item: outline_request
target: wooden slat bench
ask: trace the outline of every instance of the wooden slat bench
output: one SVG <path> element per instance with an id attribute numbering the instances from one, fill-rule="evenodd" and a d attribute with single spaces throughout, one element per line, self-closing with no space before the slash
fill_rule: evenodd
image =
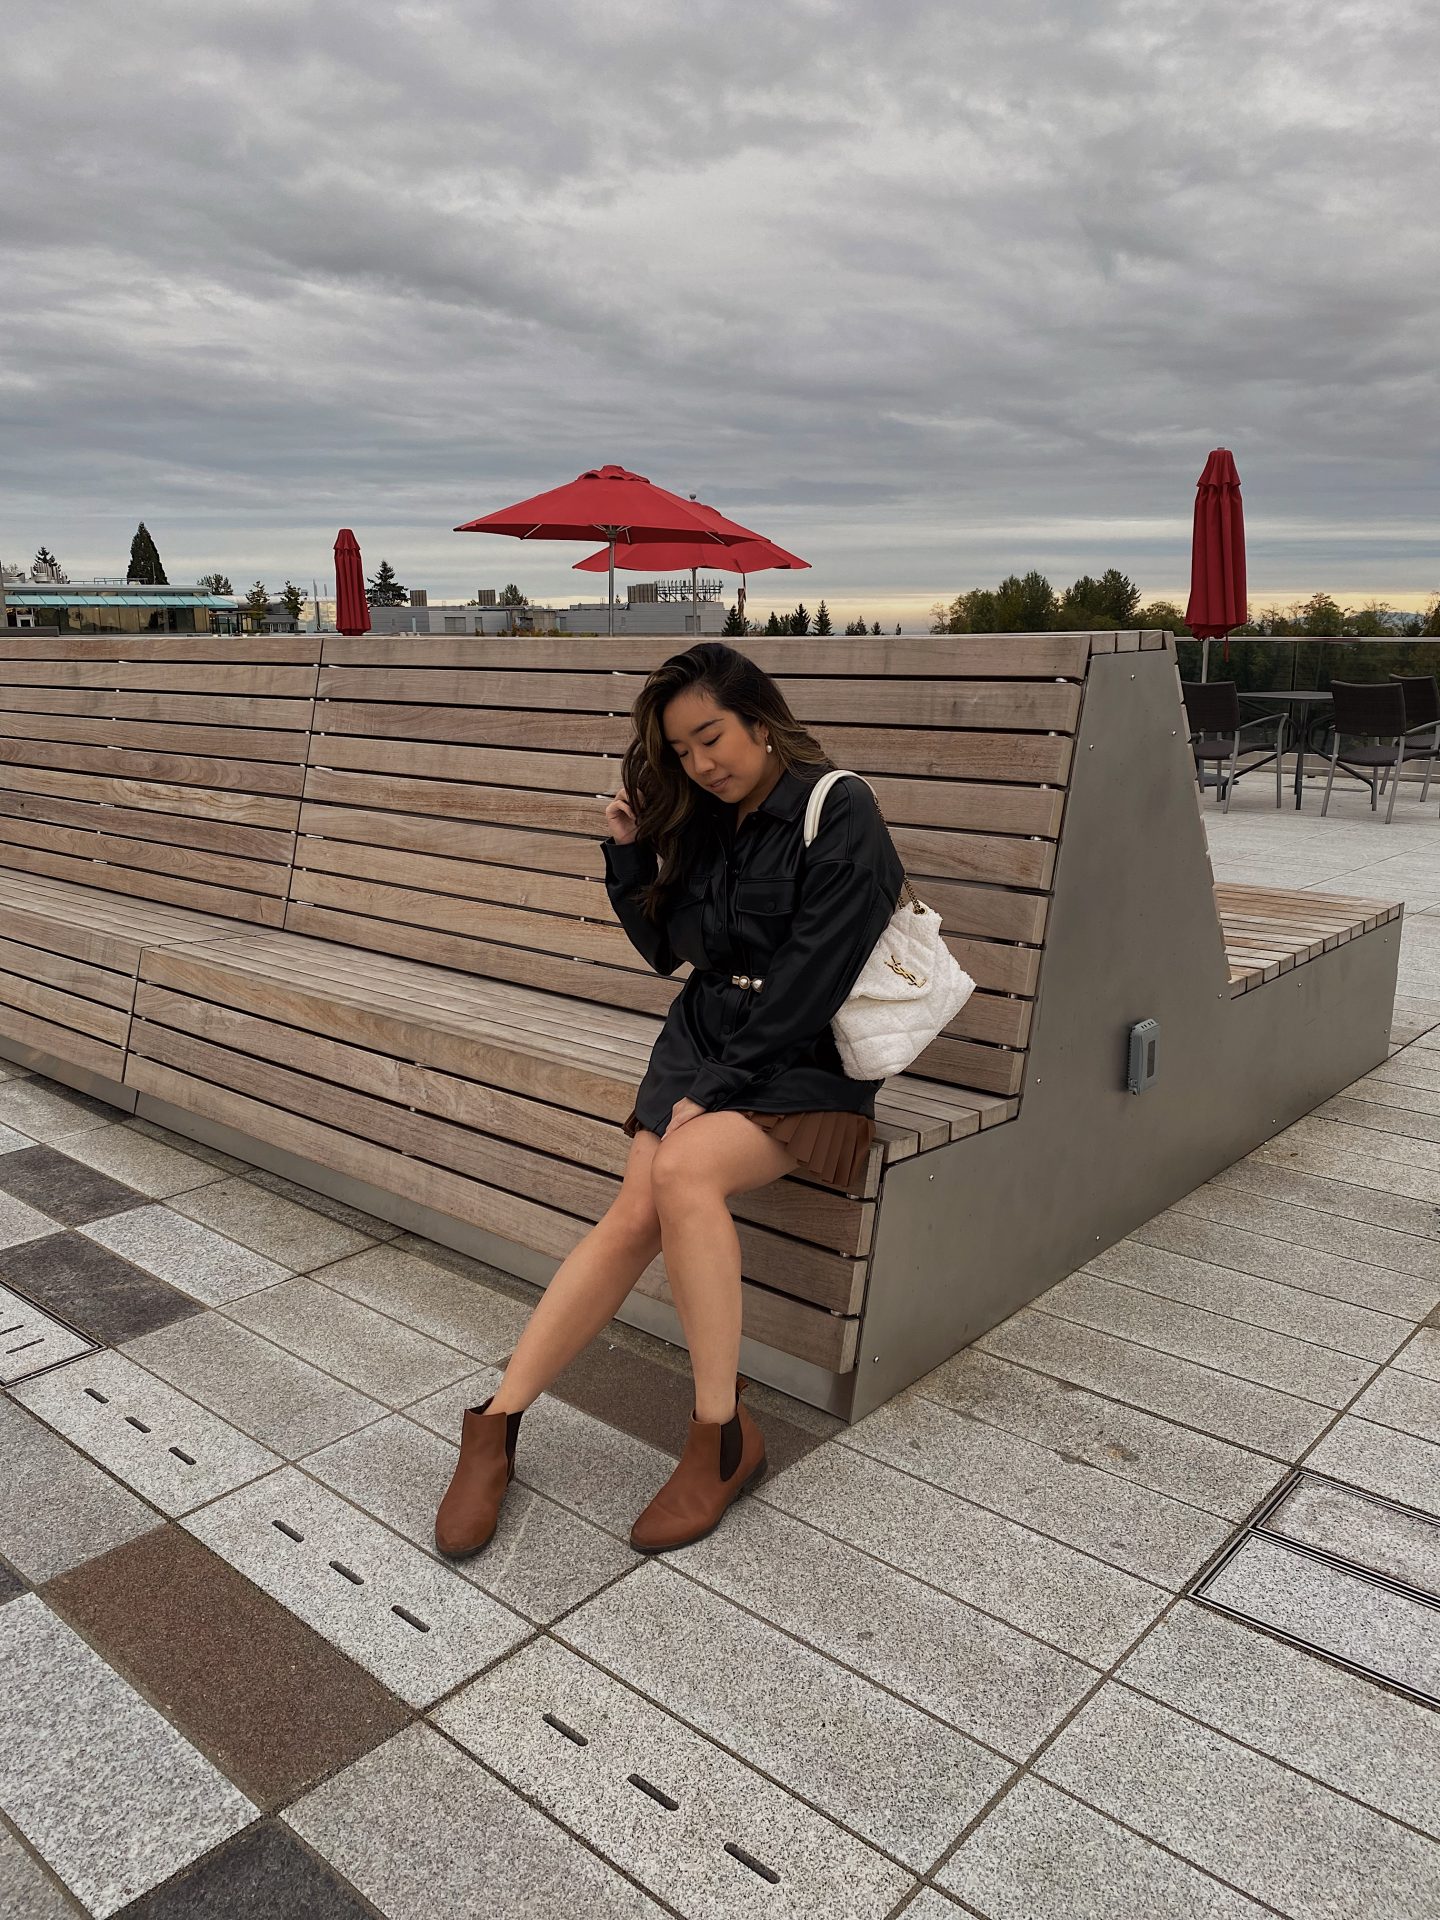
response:
<path id="1" fill-rule="evenodd" d="M 6 714 L 0 801 L 0 908 L 27 999 L 0 986 L 0 1046 L 160 1118 L 543 1282 L 614 1196 L 629 1145 L 619 1130 L 664 1011 L 681 982 L 648 972 L 610 915 L 598 842 L 640 684 L 683 640 L 339 638 L 236 641 L 99 659 L 80 642 L 10 657 L 30 703 Z M 959 1018 L 882 1097 L 865 1178 L 846 1196 L 798 1175 L 738 1202 L 747 1369 L 854 1419 L 1156 1210 L 1384 1057 L 1398 943 L 1397 907 L 1212 885 L 1167 635 L 1080 635 L 751 640 L 748 644 L 834 758 L 872 780 L 906 865 L 978 988 Z M 120 734 L 62 744 L 143 759 L 63 768 L 90 786 L 51 790 L 52 723 L 106 722 L 105 687 Z M 1160 1079 L 1141 1097 L 1124 1090 L 1127 1030 L 1147 1014 L 1161 1020 Z M 622 1315 L 674 1337 L 678 1327 L 657 1261 Z M 202 651 L 228 645 L 257 688 L 251 709 L 224 661 Z M 220 825 L 279 836 L 243 847 L 211 838 Z M 177 845 L 231 863 L 192 875 Z M 1334 1032 L 1316 1046 L 1316 1016 L 1334 1008 Z M 141 713 L 135 700 L 209 703 Z"/>

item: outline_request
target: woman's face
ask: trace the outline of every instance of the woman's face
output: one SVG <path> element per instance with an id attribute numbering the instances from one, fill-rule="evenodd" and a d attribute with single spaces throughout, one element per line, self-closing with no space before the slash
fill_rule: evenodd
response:
<path id="1" fill-rule="evenodd" d="M 753 737 L 744 721 L 732 711 L 720 708 L 708 691 L 690 688 L 672 698 L 663 712 L 664 737 L 675 752 L 683 771 L 697 784 L 726 803 L 738 804 L 769 779 L 776 757 L 767 753 L 764 727 L 758 728 L 759 739 Z"/>

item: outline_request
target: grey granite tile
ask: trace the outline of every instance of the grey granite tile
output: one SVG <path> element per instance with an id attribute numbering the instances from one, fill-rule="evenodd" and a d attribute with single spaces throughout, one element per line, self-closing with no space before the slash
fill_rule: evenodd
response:
<path id="1" fill-rule="evenodd" d="M 247 1163 L 201 1141 L 162 1126 L 138 1115 L 126 1117 L 122 1124 L 139 1135 L 194 1158 L 222 1172 L 238 1173 L 248 1171 Z"/>
<path id="2" fill-rule="evenodd" d="M 499 1293 L 393 1244 L 384 1244 L 339 1261 L 314 1277 L 353 1299 L 489 1364 L 507 1358 L 530 1316 L 529 1310 Z"/>
<path id="3" fill-rule="evenodd" d="M 109 1915 L 251 1821 L 255 1807 L 33 1594 L 0 1611 L 0 1663 L 6 1675 L 6 1737 L 0 1741 L 0 1805 L 20 1832 L 94 1915 Z"/>
<path id="4" fill-rule="evenodd" d="M 292 1272 L 303 1272 L 344 1258 L 371 1244 L 369 1236 L 289 1198 L 266 1190 L 247 1178 L 222 1179 L 178 1197 L 174 1203 L 176 1211 Z"/>
<path id="5" fill-rule="evenodd" d="M 1440 1379 L 1429 1378 L 1391 1366 L 1357 1399 L 1351 1410 L 1355 1415 L 1379 1424 L 1408 1432 L 1440 1445 Z"/>
<path id="6" fill-rule="evenodd" d="M 1012 1768 L 968 1739 L 744 1612 L 664 1564 L 652 1561 L 578 1610 L 555 1629 L 555 1635 L 875 1845 L 921 1872 L 930 1866 L 954 1836 L 1011 1777 Z"/>
<path id="7" fill-rule="evenodd" d="M 1293 1460 L 1314 1441 L 1333 1415 L 1314 1403 L 1154 1349 L 1136 1342 L 1027 1308 L 990 1331 L 975 1344 L 980 1349 L 1281 1460 Z"/>
<path id="8" fill-rule="evenodd" d="M 1353 1491 L 1321 1477 L 1306 1474 L 1265 1519 L 1263 1530 L 1354 1562 L 1358 1566 L 1428 1592 L 1440 1602 L 1440 1522 Z"/>
<path id="9" fill-rule="evenodd" d="M 1183 1239 L 1182 1222 L 1205 1221 L 1204 1237 L 1180 1248 L 1248 1271 L 1257 1266 L 1274 1277 L 1285 1277 L 1277 1269 L 1291 1260 L 1301 1263 L 1322 1291 L 1418 1319 L 1440 1296 L 1440 1239 L 1419 1236 L 1413 1219 L 1409 1230 L 1350 1217 L 1297 1198 L 1272 1196 L 1260 1184 L 1237 1184 L 1220 1175 L 1190 1193 L 1136 1235 L 1149 1239 L 1152 1229 L 1173 1230 Z M 1390 1298 L 1379 1292 L 1380 1280 L 1367 1281 L 1362 1276 L 1375 1267 L 1394 1276 Z M 1249 1175 L 1275 1181 L 1275 1169 L 1249 1168 Z M 1360 1287 L 1372 1284 L 1378 1291 L 1373 1299 L 1360 1298 Z M 1212 1229 L 1225 1235 L 1221 1240 L 1210 1239 Z"/>
<path id="10" fill-rule="evenodd" d="M 0 1395 L 0 1454 L 5 1470 L 0 1475 L 0 1551 L 26 1578 L 39 1583 L 162 1525 L 161 1516 L 76 1451 L 14 1401 Z"/>
<path id="11" fill-rule="evenodd" d="M 1140 1920 L 1144 1916 L 1191 1920 L 1262 1920 L 1267 1911 L 1193 1867 L 1031 1775 L 1018 1781 L 937 1875 L 938 1883 L 966 1900 L 978 1912 L 997 1920 Z"/>
<path id="12" fill-rule="evenodd" d="M 426 1706 L 524 1639 L 531 1630 L 516 1615 L 292 1467 L 283 1470 L 189 1516 L 183 1524 L 190 1531 L 412 1706 Z"/>
<path id="13" fill-rule="evenodd" d="M 220 1313 L 205 1312 L 126 1344 L 126 1355 L 285 1458 L 296 1459 L 384 1415 L 384 1406 Z"/>
<path id="14" fill-rule="evenodd" d="M 1185 1602 L 1165 1617 L 1121 1666 L 1118 1676 L 1123 1682 L 1349 1796 L 1440 1838 L 1440 1715 L 1215 1611 Z"/>
<path id="15" fill-rule="evenodd" d="M 387 1405 L 400 1407 L 464 1376 L 474 1367 L 471 1358 L 309 1279 L 297 1279 L 226 1306 L 228 1316 Z"/>
<path id="16" fill-rule="evenodd" d="M 36 1143 L 32 1136 L 5 1125 L 0 1125 L 0 1156 L 15 1151 L 27 1149 Z"/>
<path id="17" fill-rule="evenodd" d="M 150 1204 L 104 1219 L 94 1220 L 82 1230 L 86 1236 L 191 1296 L 210 1305 L 226 1304 L 288 1279 L 288 1270 L 164 1205 Z"/>
<path id="18" fill-rule="evenodd" d="M 11 1197 L 38 1209 L 58 1225 L 73 1226 L 101 1215 L 114 1213 L 140 1203 L 141 1196 L 132 1188 L 54 1146 L 38 1145 L 0 1157 L 0 1186 Z"/>
<path id="19" fill-rule="evenodd" d="M 1409 1342 L 1395 1357 L 1393 1364 L 1395 1368 L 1423 1375 L 1433 1380 L 1440 1380 L 1440 1324 L 1420 1328 Z"/>
<path id="20" fill-rule="evenodd" d="M 1308 1173 L 1337 1183 L 1358 1185 L 1370 1191 L 1422 1203 L 1432 1209 L 1440 1200 L 1440 1174 L 1430 1167 L 1416 1163 L 1414 1154 L 1407 1159 L 1389 1157 L 1381 1152 L 1382 1136 L 1329 1121 L 1300 1122 L 1253 1151 L 1250 1157 L 1286 1170 Z"/>
<path id="21" fill-rule="evenodd" d="M 1313 1118 L 1337 1121 L 1362 1132 L 1367 1130 L 1416 1140 L 1433 1142 L 1440 1139 L 1440 1116 L 1423 1090 L 1393 1088 L 1388 1096 L 1372 1086 L 1332 1097 L 1313 1109 Z"/>
<path id="22" fill-rule="evenodd" d="M 55 1233 L 59 1223 L 30 1204 L 7 1193 L 0 1193 L 0 1249 L 13 1247 Z M 32 1146 L 0 1155 L 0 1160 L 12 1160 L 37 1150 Z"/>
<path id="23" fill-rule="evenodd" d="M 1194 1194 L 1135 1231 L 1129 1241 L 1242 1273 L 1255 1275 L 1336 1300 L 1414 1320 L 1422 1317 L 1440 1298 L 1440 1271 L 1429 1277 L 1344 1255 L 1330 1245 L 1319 1246 L 1226 1222 L 1224 1212 L 1260 1217 L 1281 1231 L 1307 1210 L 1266 1202 L 1232 1188 L 1210 1186 L 1200 1190 L 1200 1204 L 1207 1212 L 1186 1210 L 1198 1199 Z M 1314 1226 L 1332 1230 L 1312 1235 L 1334 1243 L 1333 1217 L 1307 1214 Z M 1229 1196 L 1231 1207 L 1217 1209 L 1211 1196 Z M 1431 1263 L 1440 1269 L 1438 1250 L 1431 1253 Z M 1373 1236 L 1382 1230 L 1369 1228 L 1354 1231 Z"/>
<path id="24" fill-rule="evenodd" d="M 365 1920 L 375 1912 L 330 1868 L 314 1856 L 287 1827 L 269 1819 L 253 1825 L 128 1908 L 123 1920 Z"/>
<path id="25" fill-rule="evenodd" d="M 1283 1470 L 1274 1462 L 1220 1440 L 1014 1364 L 971 1345 L 918 1381 L 913 1391 L 974 1419 L 1000 1428 L 1055 1451 L 1070 1463 L 1089 1465 L 1232 1519 L 1243 1518 L 1278 1481 Z"/>
<path id="26" fill-rule="evenodd" d="M 662 1910 L 647 1896 L 431 1728 L 418 1725 L 397 1736 L 298 1802 L 286 1815 L 287 1822 L 390 1920 L 538 1920 L 545 1915 L 584 1915 L 586 1920 L 660 1920 Z"/>
<path id="27" fill-rule="evenodd" d="M 1121 1240 L 1079 1270 L 1247 1324 L 1352 1355 L 1381 1361 L 1389 1359 L 1411 1331 L 1412 1321 L 1320 1293 L 1190 1257 L 1136 1240 Z"/>
<path id="28" fill-rule="evenodd" d="M 122 1182 L 136 1192 L 152 1199 L 165 1199 L 219 1178 L 221 1171 L 196 1152 L 186 1152 L 137 1131 L 133 1119 L 65 1138 L 64 1153 Z"/>
<path id="29" fill-rule="evenodd" d="M 1332 1478 L 1436 1515 L 1440 1513 L 1440 1447 L 1417 1437 L 1347 1415 L 1336 1424 L 1305 1460 L 1305 1466 Z"/>
<path id="30" fill-rule="evenodd" d="M 0 1385 L 9 1385 L 90 1350 L 92 1343 L 44 1313 L 10 1289 L 0 1286 Z"/>
<path id="31" fill-rule="evenodd" d="M 518 1478 L 508 1488 L 494 1538 L 481 1553 L 449 1564 L 466 1579 L 529 1620 L 546 1626 L 635 1565 L 631 1547 L 523 1485 Z M 457 1446 L 398 1414 L 306 1457 L 303 1469 L 428 1553 L 434 1556 L 434 1516 L 459 1458 Z"/>
<path id="32" fill-rule="evenodd" d="M 835 1446 L 820 1448 L 783 1473 L 765 1480 L 759 1498 L 1082 1660 L 1108 1666 L 1161 1613 L 1169 1597 L 1163 1589 L 851 1449 Z"/>
<path id="33" fill-rule="evenodd" d="M 36 1077 L 0 1083 L 0 1123 L 27 1136 L 30 1142 L 51 1142 L 81 1131 L 113 1124 L 116 1118 L 116 1109 L 91 1097 Z"/>
<path id="34" fill-rule="evenodd" d="M 756 1500 L 739 1501 L 720 1530 L 670 1557 L 675 1568 L 1010 1758 L 1025 1761 L 1099 1680 L 1096 1671 L 939 1590 Z"/>
<path id="35" fill-rule="evenodd" d="M 1431 1698 L 1440 1698 L 1440 1607 L 1418 1601 L 1256 1534 L 1246 1542 L 1205 1585 L 1202 1597 L 1226 1606 L 1308 1645 Z"/>
<path id="36" fill-rule="evenodd" d="M 681 1913 L 697 1920 L 732 1920 L 776 1893 L 776 1883 L 758 1883 L 754 1869 L 726 1848 L 740 1848 L 778 1876 L 783 1912 L 797 1920 L 882 1920 L 914 1882 L 907 1873 L 703 1737 L 565 1648 L 545 1639 L 521 1649 L 435 1711 L 436 1723 L 519 1791 Z M 665 1807 L 635 1785 L 637 1776 L 671 1798 Z"/>
<path id="37" fill-rule="evenodd" d="M 1312 1209 L 1321 1214 L 1364 1225 L 1403 1232 L 1433 1242 L 1437 1236 L 1435 1204 L 1398 1193 L 1377 1190 L 1334 1175 L 1291 1164 L 1280 1164 L 1252 1155 L 1217 1174 L 1211 1185 L 1236 1186 L 1250 1193 Z"/>
<path id="38" fill-rule="evenodd" d="M 117 1344 L 201 1311 L 195 1299 L 145 1272 L 78 1232 L 66 1231 L 0 1253 L 0 1282 L 101 1344 Z"/>
<path id="39" fill-rule="evenodd" d="M 605 1530 L 627 1541 L 632 1522 L 674 1470 L 675 1458 L 545 1393 L 526 1412 L 516 1448 L 516 1479 Z M 481 1403 L 499 1382 L 495 1369 L 486 1369 L 406 1409 L 411 1418 L 458 1444 L 463 1408 Z"/>
<path id="40" fill-rule="evenodd" d="M 372 1240 L 388 1239 L 399 1236 L 404 1231 L 393 1223 L 295 1181 L 261 1168 L 246 1166 L 242 1171 L 251 1183 L 351 1228 Z"/>
<path id="41" fill-rule="evenodd" d="M 31 1070 L 0 1055 L 0 1082 L 11 1080 L 27 1078 L 31 1076 Z"/>
<path id="42" fill-rule="evenodd" d="M 25 1581 L 6 1559 L 0 1558 L 0 1605 L 9 1602 L 28 1590 Z"/>
<path id="43" fill-rule="evenodd" d="M 1112 1475 L 1088 1463 L 976 1421 L 909 1390 L 847 1430 L 842 1443 L 1160 1585 L 1178 1588 L 1224 1543 L 1232 1529 L 1226 1520 Z"/>
<path id="44" fill-rule="evenodd" d="M 74 1903 L 4 1828 L 0 1826 L 0 1912 L 9 1920 L 74 1920 L 85 1911 Z"/>
<path id="45" fill-rule="evenodd" d="M 1121 1686 L 1111 1683 L 1066 1727 L 1035 1768 L 1043 1777 L 1294 1920 L 1421 1920 L 1433 1898 L 1439 1857 L 1432 1842 L 1290 1769 Z"/>
<path id="46" fill-rule="evenodd" d="M 118 1353 L 100 1351 L 12 1389 L 15 1398 L 158 1508 L 171 1516 L 184 1513 L 278 1466 L 277 1456 Z"/>
<path id="47" fill-rule="evenodd" d="M 975 1909 L 964 1907 L 941 1892 L 934 1886 L 921 1886 L 914 1899 L 901 1910 L 899 1920 L 960 1920 L 960 1916 L 975 1913 Z"/>
<path id="48" fill-rule="evenodd" d="M 1077 1273 L 1057 1284 L 1035 1302 L 1037 1310 L 1083 1325 L 1333 1408 L 1343 1407 L 1374 1373 L 1374 1363 L 1159 1297 L 1085 1273 Z"/>

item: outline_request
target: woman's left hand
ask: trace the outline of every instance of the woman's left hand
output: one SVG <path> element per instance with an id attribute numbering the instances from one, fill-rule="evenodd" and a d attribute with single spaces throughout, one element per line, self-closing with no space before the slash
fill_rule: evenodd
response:
<path id="1" fill-rule="evenodd" d="M 666 1132 L 672 1133 L 681 1125 L 706 1111 L 707 1110 L 688 1098 L 683 1098 L 674 1104 Z"/>

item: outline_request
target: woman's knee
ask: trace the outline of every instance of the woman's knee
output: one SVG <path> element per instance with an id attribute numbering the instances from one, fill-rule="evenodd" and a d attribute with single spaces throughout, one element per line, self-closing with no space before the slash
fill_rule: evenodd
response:
<path id="1" fill-rule="evenodd" d="M 688 1142 L 663 1140 L 652 1161 L 650 1172 L 652 1199 L 657 1212 L 661 1217 L 678 1206 L 690 1207 L 711 1197 L 723 1203 L 723 1194 L 713 1178 L 713 1172 Z"/>
<path id="2" fill-rule="evenodd" d="M 658 1212 L 651 1194 L 631 1190 L 627 1184 L 608 1209 L 606 1217 L 613 1227 L 638 1249 L 654 1248 L 658 1252 L 661 1236 L 661 1226 Z"/>

